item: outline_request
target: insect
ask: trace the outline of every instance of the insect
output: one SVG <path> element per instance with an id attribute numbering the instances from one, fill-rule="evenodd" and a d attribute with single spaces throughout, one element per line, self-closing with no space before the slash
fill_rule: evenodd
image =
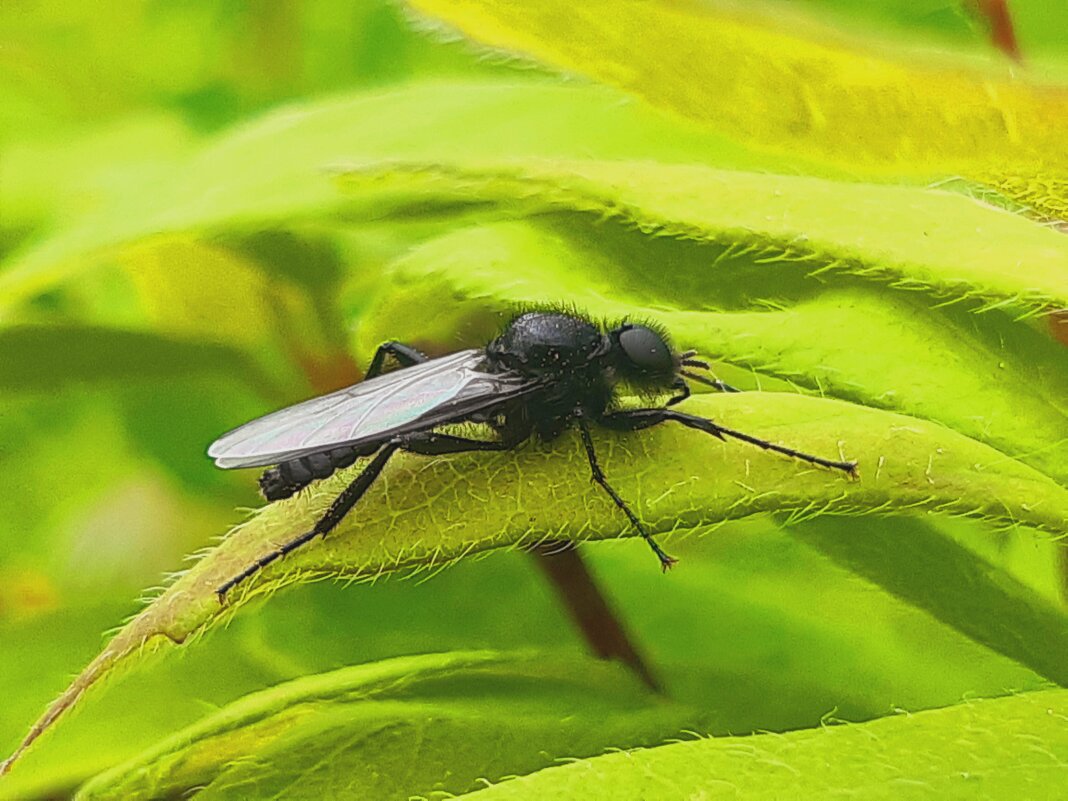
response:
<path id="1" fill-rule="evenodd" d="M 665 332 L 656 324 L 626 322 L 602 328 L 574 312 L 536 311 L 518 315 L 483 349 L 468 349 L 432 360 L 404 343 L 388 342 L 378 347 L 363 382 L 258 418 L 220 437 L 207 451 L 220 469 L 271 466 L 260 477 L 261 492 L 268 501 L 283 499 L 363 457 L 374 456 L 309 531 L 286 541 L 216 589 L 221 602 L 232 588 L 276 560 L 333 529 L 369 489 L 397 450 L 426 455 L 511 450 L 533 436 L 550 442 L 572 425 L 577 426 L 594 481 L 604 490 L 649 545 L 665 570 L 677 561 L 665 553 L 602 472 L 590 433 L 591 425 L 619 431 L 638 431 L 670 420 L 722 439 L 733 438 L 812 464 L 856 475 L 856 462 L 826 459 L 778 445 L 671 408 L 690 395 L 689 380 L 727 391 L 738 390 L 697 371 L 711 368 L 692 351 L 674 353 Z M 622 409 L 616 403 L 621 384 L 646 397 L 670 395 L 663 407 Z M 468 422 L 485 424 L 496 436 L 483 440 L 441 432 L 443 426 Z M 402 369 L 383 373 L 387 357 L 395 359 Z"/>

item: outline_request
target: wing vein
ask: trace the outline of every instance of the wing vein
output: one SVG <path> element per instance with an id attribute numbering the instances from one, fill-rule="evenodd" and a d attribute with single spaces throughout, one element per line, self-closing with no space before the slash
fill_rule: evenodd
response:
<path id="1" fill-rule="evenodd" d="M 318 398 L 313 398 L 256 419 L 220 437 L 207 451 L 220 467 L 250 467 L 274 464 L 333 447 L 361 444 L 386 437 L 395 432 L 416 430 L 423 421 L 430 425 L 461 421 L 470 415 L 538 386 L 512 374 L 486 373 L 476 369 L 485 356 L 481 350 L 467 350 L 390 373 Z"/>

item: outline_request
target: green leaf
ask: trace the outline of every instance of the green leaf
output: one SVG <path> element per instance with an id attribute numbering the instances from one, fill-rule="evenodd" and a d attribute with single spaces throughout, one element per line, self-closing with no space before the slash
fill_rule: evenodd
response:
<path id="1" fill-rule="evenodd" d="M 790 527 L 791 532 L 844 567 L 872 581 L 950 625 L 975 640 L 1063 684 L 1068 682 L 1068 620 L 1062 606 L 1037 597 L 1035 592 L 942 531 L 950 521 L 928 521 L 906 518 L 865 521 L 859 533 L 856 522 L 838 518 L 799 522 Z"/>
<path id="2" fill-rule="evenodd" d="M 1068 479 L 1068 395 L 1063 348 L 1041 333 L 999 311 L 975 314 L 919 292 L 895 292 L 857 279 L 848 266 L 835 274 L 836 257 L 774 261 L 775 246 L 734 233 L 756 226 L 763 195 L 757 192 L 722 213 L 716 178 L 726 175 L 689 167 L 692 179 L 707 178 L 707 189 L 684 194 L 696 209 L 736 220 L 729 223 L 688 224 L 691 239 L 653 238 L 573 213 L 555 213 L 512 222 L 466 228 L 429 241 L 394 264 L 390 288 L 362 321 L 358 350 L 368 353 L 376 343 L 392 338 L 453 349 L 459 331 L 464 345 L 479 346 L 501 325 L 499 313 L 524 304 L 570 302 L 589 313 L 611 319 L 646 316 L 665 325 L 681 348 L 695 347 L 721 364 L 733 365 L 766 375 L 821 393 L 940 422 L 1062 480 Z M 901 257 L 901 274 L 960 275 L 947 258 L 954 242 L 970 239 L 963 229 L 945 234 L 932 250 L 946 249 L 946 260 L 931 259 L 931 266 Z M 642 207 L 627 207 L 603 188 L 603 209 L 634 208 L 626 224 L 685 227 L 677 218 L 651 220 Z M 1034 252 L 1034 262 L 1049 266 L 1050 288 L 1065 283 L 1054 275 L 1060 255 L 1068 262 L 1068 238 L 1053 234 L 1050 253 Z M 1026 235 L 1038 229 L 1025 222 L 975 207 Z M 871 243 L 883 234 L 856 238 L 873 251 L 867 264 L 892 269 Z M 901 227 L 896 236 L 911 245 L 921 229 Z M 783 196 L 777 178 L 765 183 L 767 196 Z M 640 187 L 668 189 L 650 175 L 642 176 Z M 842 210 L 828 203 L 825 219 L 842 218 Z M 514 198 L 538 197 L 539 188 L 529 187 Z M 404 308 L 427 308 L 417 319 L 403 313 Z M 438 297 L 455 301 L 439 316 Z M 737 376 L 742 387 L 753 386 L 753 376 Z M 663 265 L 671 265 L 670 280 L 662 280 Z M 997 261 L 992 253 L 987 263 L 993 275 Z M 989 252 L 998 249 L 994 237 L 986 241 Z M 753 210 L 749 220 L 738 221 L 746 208 Z M 550 198 L 555 190 L 548 183 L 542 187 Z M 782 231 L 781 244 L 796 238 Z M 864 263 L 848 261 L 863 274 Z M 726 242 L 702 242 L 721 235 Z M 907 207 L 916 209 L 923 194 Z"/>
<path id="3" fill-rule="evenodd" d="M 100 474 L 109 474 L 111 481 L 123 471 L 115 466 L 133 454 L 141 463 L 124 465 L 127 475 L 146 471 L 145 454 L 155 456 L 174 476 L 195 487 L 218 487 L 231 480 L 210 467 L 203 455 L 203 447 L 239 414 L 262 408 L 264 398 L 281 405 L 295 395 L 246 343 L 219 342 L 225 335 L 189 330 L 179 334 L 70 323 L 0 326 L 0 389 L 8 398 L 2 410 L 37 442 L 22 442 L 23 438 L 5 437 L 8 456 L 19 461 L 22 475 L 55 475 L 58 470 L 80 475 L 77 490 L 65 493 L 65 504 L 59 504 L 46 479 L 12 493 L 11 502 L 18 507 L 8 521 L 27 519 L 26 535 L 36 528 L 53 529 L 63 521 L 54 514 L 78 495 L 84 505 L 88 487 L 107 488 Z M 94 408 L 93 432 L 80 439 L 60 421 L 86 407 Z M 42 463 L 31 452 L 46 445 L 61 430 L 63 454 Z M 53 531 L 42 531 L 35 536 L 52 542 L 57 537 Z M 101 466 L 100 453 L 108 453 L 107 466 Z M 40 487 L 41 506 L 33 503 Z M 53 517 L 39 521 L 41 512 Z M 0 541 L 0 554 L 7 544 Z"/>
<path id="4" fill-rule="evenodd" d="M 899 34 L 913 44 L 923 43 L 929 46 L 947 45 L 979 51 L 990 51 L 989 37 L 968 13 L 971 4 L 966 0 L 879 0 L 803 0 L 802 5 L 811 10 L 810 14 L 818 13 L 821 20 L 847 32 L 864 32 L 872 36 L 880 34 Z"/>
<path id="5" fill-rule="evenodd" d="M 463 792 L 516 773 L 527 773 L 553 764 L 557 757 L 591 756 L 611 747 L 654 744 L 700 722 L 698 713 L 644 692 L 622 667 L 585 660 L 563 660 L 544 655 L 508 656 L 487 652 L 458 652 L 396 659 L 298 679 L 242 699 L 169 738 L 131 762 L 123 764 L 85 785 L 77 797 L 83 801 L 113 799 L 168 799 L 194 792 L 198 800 L 262 798 L 319 799 L 340 792 L 358 798 L 392 798 Z"/>
<path id="6" fill-rule="evenodd" d="M 568 799 L 598 797 L 638 801 L 649 799 L 814 799 L 853 797 L 877 800 L 1008 798 L 1054 799 L 1062 794 L 1064 766 L 1068 758 L 1068 690 L 1052 690 L 1008 698 L 979 700 L 944 709 L 886 718 L 863 724 L 837 725 L 779 735 L 706 739 L 581 760 L 526 776 L 462 797 L 486 801 L 513 799 Z"/>
<path id="7" fill-rule="evenodd" d="M 118 123 L 105 124 L 94 130 L 62 134 L 51 131 L 18 143 L 5 144 L 4 158 L 0 164 L 0 182 L 4 187 L 4 214 L 0 222 L 0 229 L 21 234 L 50 223 L 61 224 L 88 212 L 95 206 L 149 183 L 153 175 L 169 175 L 169 161 L 186 157 L 191 145 L 191 134 L 173 114 L 159 112 L 129 117 Z"/>
<path id="8" fill-rule="evenodd" d="M 168 375 L 165 366 L 145 367 L 145 380 L 124 370 L 138 365 L 138 355 L 123 350 L 95 354 L 102 361 L 72 364 L 63 359 L 94 351 L 68 339 L 44 333 L 26 348 L 42 360 L 36 367 L 12 352 L 9 364 L 39 377 L 39 381 L 5 387 L 0 402 L 0 436 L 5 464 L 18 467 L 6 471 L 4 490 L 0 494 L 0 574 L 8 570 L 39 574 L 49 594 L 86 603 L 95 591 L 123 591 L 129 599 L 178 564 L 184 554 L 203 545 L 205 533 L 220 530 L 233 520 L 233 505 L 252 495 L 237 492 L 242 477 L 217 471 L 203 456 L 203 445 L 236 418 L 251 416 L 264 407 L 264 397 L 251 393 L 240 378 L 248 375 L 231 360 L 205 364 L 182 376 Z M 146 344 L 147 352 L 162 356 L 173 353 L 158 338 L 136 335 L 94 339 L 94 329 L 59 328 L 63 332 L 85 331 L 87 343 Z M 199 497 L 183 491 L 176 478 L 205 493 Z M 58 344 L 59 350 L 35 351 L 36 342 Z M 11 611 L 0 596 L 0 620 Z M 177 359 L 201 348 L 178 348 Z M 51 370 L 71 366 L 71 376 Z M 105 380 L 92 373 L 99 368 Z"/>
<path id="9" fill-rule="evenodd" d="M 1063 64 L 1068 51 L 1063 33 L 1068 25 L 1068 8 L 1060 4 L 1050 4 L 1040 0 L 1020 0 L 1011 4 L 1012 21 L 1020 43 L 1022 53 L 1029 59 L 1044 56 Z"/>
<path id="10" fill-rule="evenodd" d="M 1040 640 L 1038 624 L 1055 615 L 1048 602 L 1030 595 L 1035 620 L 1022 621 L 1012 615 L 1020 609 L 998 595 L 1014 582 L 978 580 L 963 590 L 947 581 L 960 566 L 978 561 L 959 554 L 943 571 L 936 562 L 918 569 L 912 561 L 922 549 L 893 535 L 908 536 L 919 520 L 869 517 L 861 518 L 823 518 L 782 528 L 766 517 L 732 522 L 670 545 L 687 569 L 674 571 L 667 582 L 648 568 L 646 553 L 621 540 L 584 549 L 618 610 L 661 673 L 669 696 L 717 712 L 707 732 L 720 735 L 814 727 L 833 709 L 838 719 L 861 721 L 888 714 L 891 710 L 915 710 L 954 703 L 962 699 L 1004 694 L 1007 688 L 1032 689 L 1044 686 L 1039 677 L 1011 673 L 998 665 L 1009 661 L 935 620 L 927 610 L 920 579 L 914 582 L 916 593 L 902 602 L 849 571 L 854 565 L 837 566 L 809 545 L 835 556 L 854 550 L 881 551 L 885 572 L 915 570 L 928 580 L 955 588 L 927 588 L 927 594 L 969 593 L 960 605 L 982 610 L 969 633 L 998 651 L 1026 653 L 1027 641 L 1054 654 L 1068 642 L 1068 628 L 1061 613 L 1059 630 Z M 817 537 L 801 535 L 830 522 L 839 533 L 838 554 Z M 977 522 L 952 521 L 965 527 L 973 538 L 990 536 Z M 889 551 L 894 544 L 909 557 L 904 562 Z M 1001 622 L 1003 609 L 1016 628 Z M 1009 599 L 1022 601 L 1025 591 Z"/>
<path id="11" fill-rule="evenodd" d="M 823 19 L 849 34 L 861 28 L 873 35 L 893 33 L 900 34 L 903 46 L 938 48 L 948 44 L 994 55 L 996 46 L 992 34 L 993 17 L 1003 10 L 1013 29 L 1027 71 L 1041 74 L 1042 66 L 1064 65 L 1068 42 L 1063 34 L 1068 27 L 1068 7 L 1039 0 L 1014 0 L 1010 3 L 986 3 L 975 0 L 804 0 L 804 5 L 818 11 Z M 777 4 L 775 9 L 786 11 Z"/>
<path id="12" fill-rule="evenodd" d="M 598 448 L 607 474 L 623 496 L 631 499 L 654 533 L 687 529 L 766 511 L 790 512 L 803 518 L 818 514 L 939 513 L 980 518 L 995 523 L 1021 523 L 1059 534 L 1068 516 L 1068 492 L 1037 471 L 1007 459 L 991 449 L 934 424 L 840 402 L 775 393 L 742 393 L 735 395 L 691 399 L 689 411 L 713 417 L 721 424 L 813 452 L 843 453 L 860 461 L 863 478 L 856 482 L 736 443 L 727 443 L 687 430 L 661 428 L 633 436 L 599 436 Z M 437 459 L 401 458 L 361 504 L 327 539 L 307 546 L 271 566 L 231 594 L 229 606 L 222 608 L 214 590 L 281 542 L 307 529 L 353 475 L 345 470 L 291 500 L 270 505 L 238 529 L 168 589 L 147 610 L 127 624 L 43 716 L 24 742 L 30 744 L 89 688 L 120 664 L 167 639 L 182 643 L 248 599 L 282 583 L 340 574 L 363 579 L 400 569 L 430 569 L 475 551 L 512 546 L 544 538 L 595 539 L 634 534 L 609 500 L 589 489 L 587 466 L 576 441 L 570 435 L 548 447 L 530 447 L 516 453 Z"/>
<path id="13" fill-rule="evenodd" d="M 152 670 L 111 683 L 106 691 L 84 706 L 85 715 L 72 720 L 42 751 L 36 752 L 10 776 L 0 779 L 0 798 L 4 801 L 69 797 L 77 786 L 103 769 L 130 757 L 164 735 L 204 714 L 205 705 L 214 705 L 262 685 L 265 679 L 265 669 L 241 649 L 213 653 L 207 649 L 178 662 L 156 664 Z M 100 647 L 99 633 L 136 610 L 131 591 L 122 585 L 113 591 L 99 589 L 90 596 L 30 619 L 0 621 L 0 640 L 4 645 L 0 689 L 8 700 L 0 710 L 0 736 L 4 749 L 13 748 L 26 724 L 67 682 L 71 673 L 78 670 Z M 202 678 L 194 696 L 191 684 Z"/>
<path id="14" fill-rule="evenodd" d="M 430 241 L 395 264 L 391 289 L 364 320 L 361 336 L 364 347 L 387 336 L 424 342 L 449 341 L 455 331 L 464 331 L 463 344 L 475 345 L 498 322 L 490 312 L 531 302 L 552 303 L 566 297 L 582 309 L 609 319 L 647 316 L 666 324 L 681 348 L 696 347 L 727 362 L 768 374 L 828 393 L 938 421 L 999 448 L 1059 480 L 1065 478 L 1068 423 L 1061 408 L 1068 393 L 1060 367 L 1063 350 L 1022 324 L 993 311 L 978 315 L 923 303 L 921 296 L 893 293 L 822 272 L 818 262 L 809 268 L 819 279 L 795 275 L 787 262 L 767 264 L 758 255 L 722 258 L 723 249 L 667 238 L 653 239 L 580 216 L 554 213 L 516 222 L 471 227 Z M 1049 675 L 1065 676 L 1061 667 L 1068 654 L 1050 642 L 1065 643 L 1064 615 L 937 530 L 919 521 L 867 521 L 858 535 L 856 521 L 818 521 L 807 527 L 813 544 L 832 557 L 985 644 Z M 740 215 L 737 202 L 725 213 L 713 201 L 719 187 L 711 182 L 707 199 L 698 189 L 679 196 L 702 199 L 709 214 Z M 424 182 L 436 192 L 468 177 L 431 172 Z M 432 298 L 450 297 L 464 304 L 437 318 Z M 417 321 L 406 324 L 402 308 L 427 308 Z M 653 179 L 633 182 L 634 195 L 659 184 Z M 604 201 L 606 213 L 634 206 Z M 660 280 L 664 264 L 672 265 L 671 281 Z M 529 204 L 534 192 L 513 194 Z M 650 228 L 635 212 L 629 221 Z M 1030 622 L 1008 623 L 1019 613 Z M 1049 628 L 1059 633 L 1051 637 L 1038 633 Z M 555 182 L 545 193 L 554 200 Z"/>
<path id="15" fill-rule="evenodd" d="M 355 167 L 343 173 L 342 182 L 357 198 L 362 191 L 378 201 L 386 191 L 424 202 L 433 197 L 497 202 L 508 209 L 529 212 L 562 209 L 620 221 L 648 234 L 722 246 L 726 252 L 709 254 L 712 273 L 721 261 L 747 257 L 771 273 L 799 269 L 806 274 L 860 278 L 956 301 L 973 298 L 997 305 L 1040 312 L 1068 304 L 1068 286 L 1063 273 L 1068 260 L 1068 241 L 1059 233 L 962 196 L 936 190 L 845 183 L 815 178 L 717 170 L 704 166 L 637 162 L 524 160 L 503 162 L 395 162 Z"/>
<path id="16" fill-rule="evenodd" d="M 91 326 L 53 324 L 10 326 L 0 329 L 0 390 L 11 393 L 59 392 L 76 385 L 152 382 L 177 377 L 187 378 L 199 374 L 233 374 L 252 387 L 259 387 L 266 396 L 278 396 L 281 390 L 244 352 L 228 346 L 201 340 L 159 335 L 151 332 L 128 331 Z"/>
<path id="17" fill-rule="evenodd" d="M 840 34 L 795 16 L 721 5 L 661 1 L 620 5 L 601 0 L 578 5 L 557 0 L 518 4 L 479 0 L 408 0 L 415 10 L 443 21 L 480 44 L 531 57 L 537 61 L 612 84 L 741 142 L 820 161 L 873 177 L 901 176 L 967 177 L 993 185 L 1004 194 L 1053 218 L 1068 219 L 1068 164 L 1062 143 L 1068 130 L 1068 90 L 1012 74 L 1001 64 L 979 65 L 976 58 L 955 54 L 890 53 L 886 41 L 845 41 Z"/>

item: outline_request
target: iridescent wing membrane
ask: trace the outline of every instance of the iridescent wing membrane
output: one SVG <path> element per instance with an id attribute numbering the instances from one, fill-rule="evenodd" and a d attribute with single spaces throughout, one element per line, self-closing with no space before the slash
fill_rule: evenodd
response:
<path id="1" fill-rule="evenodd" d="M 356 446 L 385 441 L 395 435 L 428 429 L 448 423 L 460 422 L 472 415 L 538 388 L 538 382 L 510 373 L 493 374 L 480 370 L 485 358 L 483 350 L 466 350 L 403 369 L 380 375 L 344 389 L 285 408 L 252 421 L 222 436 L 209 447 L 208 454 L 220 468 L 241 468 L 272 465 L 342 446 Z"/>

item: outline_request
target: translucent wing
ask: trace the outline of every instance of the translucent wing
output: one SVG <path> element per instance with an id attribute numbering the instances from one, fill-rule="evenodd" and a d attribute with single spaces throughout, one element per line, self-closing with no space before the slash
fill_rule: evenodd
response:
<path id="1" fill-rule="evenodd" d="M 336 447 L 364 444 L 399 434 L 463 419 L 467 416 L 535 388 L 536 384 L 513 374 L 491 374 L 478 369 L 484 360 L 484 351 L 467 350 L 372 378 L 344 389 L 285 408 L 252 421 L 222 436 L 209 447 L 208 453 L 222 469 L 271 465 Z"/>

